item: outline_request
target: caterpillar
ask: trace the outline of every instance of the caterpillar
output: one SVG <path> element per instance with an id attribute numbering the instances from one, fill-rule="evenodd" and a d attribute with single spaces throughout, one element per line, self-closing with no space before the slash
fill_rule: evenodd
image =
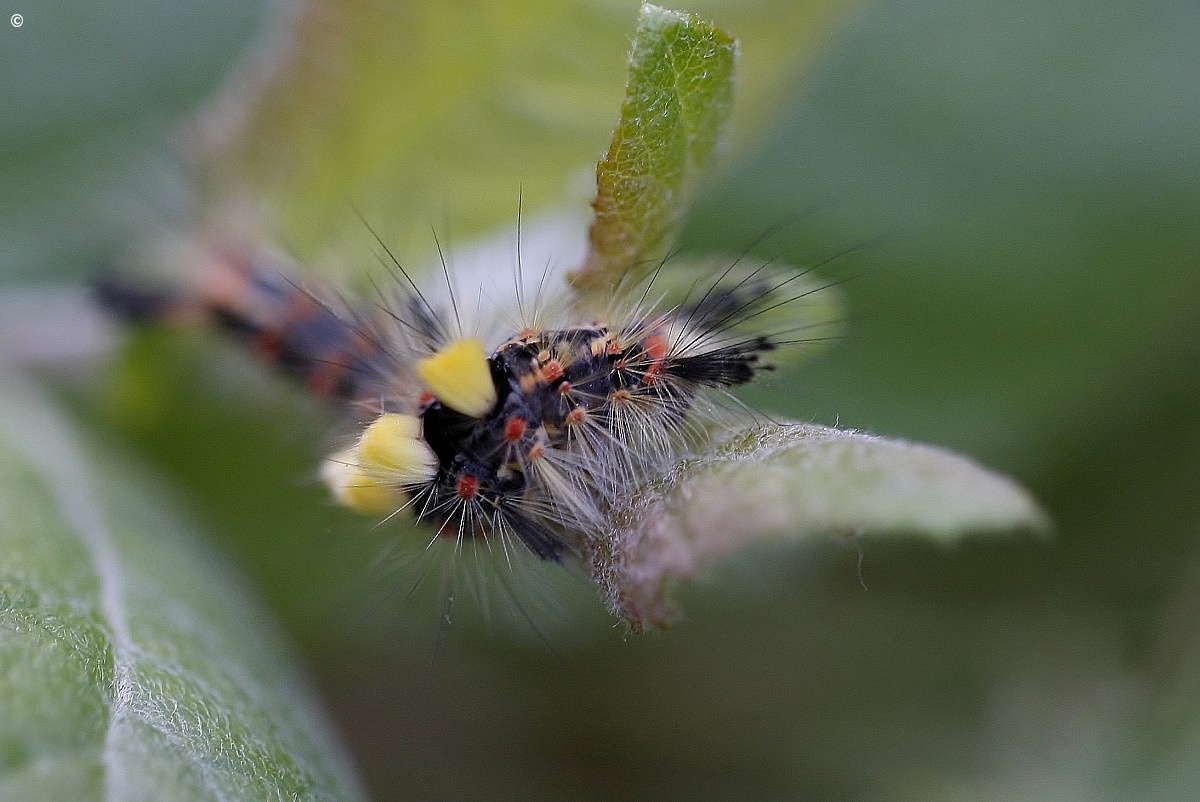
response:
<path id="1" fill-rule="evenodd" d="M 395 262 L 396 283 L 370 303 L 335 301 L 294 281 L 277 261 L 233 251 L 213 254 L 198 287 L 188 293 L 149 290 L 111 279 L 97 284 L 101 302 L 127 318 L 142 320 L 207 319 L 238 336 L 260 355 L 298 377 L 310 391 L 350 411 L 360 428 L 353 441 L 324 460 L 320 474 L 339 504 L 382 520 L 409 514 L 441 537 L 499 545 L 507 552 L 515 543 L 540 560 L 555 562 L 583 556 L 634 487 L 666 471 L 693 448 L 720 419 L 724 394 L 774 368 L 771 359 L 796 327 L 767 332 L 760 325 L 771 310 L 814 298 L 817 290 L 800 271 L 731 261 L 672 302 L 661 264 L 614 289 L 599 311 L 588 312 L 577 302 L 544 296 L 540 287 L 531 303 L 516 280 L 516 313 L 469 327 L 453 288 L 441 299 L 418 287 Z"/>

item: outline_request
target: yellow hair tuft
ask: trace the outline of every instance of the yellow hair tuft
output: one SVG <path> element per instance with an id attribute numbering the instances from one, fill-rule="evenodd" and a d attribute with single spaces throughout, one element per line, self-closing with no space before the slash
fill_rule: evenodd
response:
<path id="1" fill-rule="evenodd" d="M 416 366 L 418 374 L 424 383 L 445 406 L 469 416 L 479 418 L 491 411 L 496 404 L 497 396 L 483 344 L 478 339 L 465 339 L 450 344 L 431 356 L 419 361 Z"/>
<path id="2" fill-rule="evenodd" d="M 436 455 L 420 435 L 420 421 L 413 416 L 386 412 L 373 421 L 362 434 L 357 447 L 357 465 L 360 471 L 380 484 L 398 487 L 423 483 L 433 478 L 437 471 L 438 461 Z"/>
<path id="3" fill-rule="evenodd" d="M 407 503 L 407 495 L 398 489 L 379 484 L 368 477 L 356 466 L 357 456 L 353 448 L 331 456 L 322 464 L 321 474 L 322 478 L 340 504 L 359 513 L 369 515 L 390 515 Z"/>
<path id="4" fill-rule="evenodd" d="M 354 447 L 334 454 L 325 461 L 320 474 L 338 501 L 345 506 L 364 514 L 390 514 L 403 507 L 408 498 L 405 488 L 427 482 L 437 474 L 438 458 L 420 435 L 421 422 L 413 416 L 385 412 L 368 426 Z"/>

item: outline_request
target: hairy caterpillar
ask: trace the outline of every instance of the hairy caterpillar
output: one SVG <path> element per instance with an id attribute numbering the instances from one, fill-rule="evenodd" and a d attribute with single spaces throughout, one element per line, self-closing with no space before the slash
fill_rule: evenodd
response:
<path id="1" fill-rule="evenodd" d="M 778 347 L 796 342 L 796 326 L 763 327 L 774 309 L 788 308 L 787 320 L 794 325 L 796 306 L 827 296 L 800 271 L 728 259 L 687 287 L 680 287 L 676 271 L 657 266 L 607 293 L 597 309 L 545 290 L 544 275 L 531 295 L 517 270 L 514 309 L 472 322 L 463 292 L 444 291 L 440 300 L 397 269 L 397 282 L 371 302 L 329 302 L 292 281 L 277 262 L 230 251 L 213 255 L 194 293 L 156 293 L 110 281 L 100 286 L 101 299 L 127 316 L 145 318 L 207 317 L 244 339 L 254 351 L 294 373 L 313 392 L 350 409 L 361 425 L 354 441 L 325 460 L 321 474 L 339 503 L 381 519 L 410 514 L 440 536 L 461 544 L 475 540 L 509 553 L 515 546 L 547 562 L 588 556 L 592 543 L 634 489 L 687 456 L 723 418 L 722 394 L 770 369 Z"/>

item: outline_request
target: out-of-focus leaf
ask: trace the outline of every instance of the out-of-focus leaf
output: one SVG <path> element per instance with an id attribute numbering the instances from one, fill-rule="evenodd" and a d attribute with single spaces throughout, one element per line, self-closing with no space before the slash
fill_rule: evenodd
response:
<path id="1" fill-rule="evenodd" d="M 214 225 L 239 227 L 277 238 L 305 263 L 333 252 L 340 261 L 370 245 L 356 209 L 401 253 L 431 251 L 430 224 L 454 237 L 478 234 L 516 219 L 519 198 L 527 215 L 555 204 L 584 205 L 588 190 L 583 182 L 609 137 L 621 95 L 622 60 L 637 3 L 595 0 L 561 2 L 508 0 L 482 5 L 376 3 L 365 0 L 314 0 L 297 5 L 247 69 L 235 75 L 222 99 L 203 115 L 194 138 L 208 180 Z M 748 49 L 742 131 L 762 131 L 764 108 L 824 38 L 846 0 L 765 0 L 738 4 L 708 0 L 688 8 L 739 33 Z"/>
<path id="2" fill-rule="evenodd" d="M 832 534 L 855 535 L 882 533 L 918 534 L 947 543 L 969 532 L 1047 528 L 1048 522 L 1031 496 L 1011 480 L 975 464 L 965 457 L 934 447 L 808 424 L 778 424 L 747 429 L 716 445 L 711 451 L 679 464 L 668 477 L 649 483 L 631 504 L 615 512 L 609 533 L 596 545 L 591 557 L 593 573 L 611 609 L 636 631 L 668 624 L 675 614 L 665 596 L 670 581 L 692 579 L 717 560 L 756 541 L 786 537 L 804 539 Z"/>
<path id="3" fill-rule="evenodd" d="M 230 59 L 247 46 L 262 17 L 262 0 L 216 0 L 203 4 L 150 0 L 107 0 L 97 3 L 43 3 L 9 10 L 0 19 L 0 228 L 0 282 L 59 280 L 93 273 L 99 260 L 147 234 L 147 227 L 171 220 L 184 207 L 177 175 L 163 168 L 170 132 L 176 120 L 212 91 L 227 70 Z M 21 11 L 24 24 L 13 28 L 9 14 Z"/>
<path id="4" fill-rule="evenodd" d="M 83 440 L 54 412 L 51 403 L 8 372 L 0 383 L 0 626 L 0 797 L 7 799 L 229 799 L 357 799 L 359 791 L 296 671 L 289 666 L 275 627 L 216 559 L 197 548 L 162 499 L 164 494 L 111 453 Z"/>
<path id="5" fill-rule="evenodd" d="M 593 287 L 606 294 L 630 270 L 658 254 L 671 239 L 685 211 L 699 174 L 711 163 L 733 101 L 733 86 L 738 43 L 728 34 L 701 19 L 644 4 L 628 68 L 625 101 L 608 151 L 597 167 L 597 192 L 592 204 L 596 216 L 590 230 L 591 249 L 584 266 L 572 279 L 581 292 Z"/>

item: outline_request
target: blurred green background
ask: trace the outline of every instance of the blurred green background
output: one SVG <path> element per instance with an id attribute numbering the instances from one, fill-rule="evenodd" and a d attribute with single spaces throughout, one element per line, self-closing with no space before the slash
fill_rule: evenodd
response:
<path id="1" fill-rule="evenodd" d="M 379 799 L 1187 799 L 1200 787 L 1200 565 L 1193 545 L 1200 529 L 1200 7 L 1191 2 L 972 2 L 880 0 L 853 9 L 816 63 L 705 192 L 682 238 L 688 248 L 730 250 L 801 210 L 816 209 L 771 239 L 773 248 L 800 262 L 887 235 L 853 256 L 848 339 L 798 373 L 777 378 L 749 396 L 769 412 L 945 445 L 1018 478 L 1042 500 L 1057 525 L 1053 539 L 975 538 L 956 549 L 876 541 L 749 554 L 682 596 L 688 616 L 666 635 L 624 640 L 580 582 L 541 627 L 550 647 L 521 627 L 481 626 L 466 613 L 442 635 L 426 600 L 395 600 L 386 613 L 369 612 L 383 582 L 369 566 L 390 537 L 331 509 L 312 477 L 328 416 L 215 338 L 138 336 L 92 385 L 61 384 L 64 404 L 172 478 L 298 641 L 366 781 Z M 212 89 L 260 23 L 262 10 L 238 4 L 106 3 L 3 8 L 0 30 L 0 282 L 76 281 L 166 213 L 186 216 L 189 199 L 168 165 L 170 124 Z"/>

